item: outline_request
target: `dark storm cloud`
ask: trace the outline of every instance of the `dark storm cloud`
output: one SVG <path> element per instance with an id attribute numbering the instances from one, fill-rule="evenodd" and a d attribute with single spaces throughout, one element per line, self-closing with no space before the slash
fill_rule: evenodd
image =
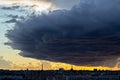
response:
<path id="1" fill-rule="evenodd" d="M 20 56 L 21 55 L 25 57 L 29 57 L 39 59 L 47 60 L 57 62 L 61 62 L 73 64 L 78 65 L 82 65 L 105 66 L 112 66 L 112 68 L 117 61 L 117 59 L 120 55 L 120 5 L 120 1 L 118 0 L 81 0 L 80 4 L 75 6 L 70 10 L 57 10 L 47 13 L 49 14 L 35 15 L 31 16 L 25 20 L 23 21 L 17 22 L 14 28 L 14 29 L 7 31 L 9 32 L 5 35 L 12 41 L 6 44 L 10 45 L 12 48 L 16 49 L 21 50 Z"/>

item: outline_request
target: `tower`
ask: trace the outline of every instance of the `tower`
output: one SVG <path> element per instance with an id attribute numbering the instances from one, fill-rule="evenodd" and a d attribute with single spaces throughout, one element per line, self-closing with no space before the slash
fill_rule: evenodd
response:
<path id="1" fill-rule="evenodd" d="M 69 70 L 73 71 L 74 69 L 73 70 L 73 65 L 71 65 L 71 69 Z"/>
<path id="2" fill-rule="evenodd" d="M 41 67 L 42 72 L 44 70 L 44 66 L 42 62 Z"/>

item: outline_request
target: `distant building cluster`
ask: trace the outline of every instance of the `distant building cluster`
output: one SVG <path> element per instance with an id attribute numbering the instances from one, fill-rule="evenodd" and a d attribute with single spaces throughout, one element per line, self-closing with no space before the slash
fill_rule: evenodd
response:
<path id="1" fill-rule="evenodd" d="M 0 70 L 0 80 L 120 80 L 120 71 L 100 71 L 95 69 L 94 71 L 89 71 L 85 70 L 87 71 L 79 70 L 72 70 L 74 69 L 68 70 L 61 69 L 57 70 L 22 70 L 16 71 L 18 70 L 14 71 L 16 70 L 9 71 L 11 70 Z"/>

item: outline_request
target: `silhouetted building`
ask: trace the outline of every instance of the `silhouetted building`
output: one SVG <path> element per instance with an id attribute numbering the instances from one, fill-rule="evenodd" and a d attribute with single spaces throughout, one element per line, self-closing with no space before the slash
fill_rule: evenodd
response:
<path id="1" fill-rule="evenodd" d="M 120 71 L 102 71 L 98 70 L 100 71 L 96 70 L 91 71 L 85 70 L 87 71 L 78 70 L 74 70 L 72 69 L 73 67 L 72 68 L 71 66 L 71 70 L 65 70 L 62 68 L 61 68 L 58 70 L 26 70 L 14 71 L 4 70 L 0 70 L 0 80 L 120 80 Z"/>

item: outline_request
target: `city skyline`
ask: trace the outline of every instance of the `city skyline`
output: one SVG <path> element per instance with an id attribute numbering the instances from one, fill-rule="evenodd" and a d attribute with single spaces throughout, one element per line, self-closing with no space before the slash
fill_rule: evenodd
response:
<path id="1" fill-rule="evenodd" d="M 102 70 L 119 70 L 120 50 L 119 51 L 120 45 L 120 30 L 119 25 L 120 27 L 119 20 L 120 16 L 119 15 L 120 11 L 119 0 L 103 0 L 105 1 L 97 0 L 43 0 L 0 0 L 0 69 L 14 69 L 19 70 L 23 69 L 25 70 L 28 68 L 32 70 L 39 70 L 41 69 L 40 65 L 43 64 L 46 70 L 63 68 L 67 70 L 71 69 L 71 65 L 73 65 L 75 70 L 92 70 L 95 68 Z"/>

